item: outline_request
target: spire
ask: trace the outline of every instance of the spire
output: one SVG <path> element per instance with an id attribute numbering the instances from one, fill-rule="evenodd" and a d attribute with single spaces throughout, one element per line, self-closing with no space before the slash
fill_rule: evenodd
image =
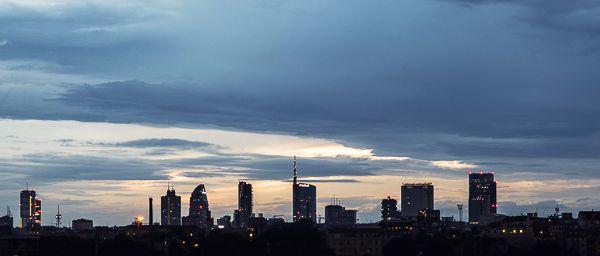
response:
<path id="1" fill-rule="evenodd" d="M 58 205 L 58 208 L 56 216 L 55 214 L 56 223 L 56 227 L 60 228 L 62 224 L 61 219 L 62 219 L 62 215 L 60 213 L 60 205 Z"/>
<path id="2" fill-rule="evenodd" d="M 294 154 L 293 161 L 293 184 L 296 184 L 297 182 L 297 174 L 296 161 L 296 157 Z"/>
<path id="3" fill-rule="evenodd" d="M 6 207 L 7 211 L 6 216 L 10 216 L 8 217 L 12 216 L 12 213 L 11 213 L 9 205 L 7 205 L 7 209 Z"/>

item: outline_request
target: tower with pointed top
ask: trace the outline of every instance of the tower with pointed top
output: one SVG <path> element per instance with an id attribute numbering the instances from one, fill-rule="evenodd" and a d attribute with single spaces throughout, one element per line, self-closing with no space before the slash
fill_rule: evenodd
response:
<path id="1" fill-rule="evenodd" d="M 30 190 L 27 181 L 27 185 L 26 190 L 20 191 L 20 226 L 22 229 L 29 230 L 41 226 L 41 200 L 36 197 L 36 193 L 34 190 Z"/>
<path id="2" fill-rule="evenodd" d="M 13 218 L 10 209 L 11 208 L 7 205 L 6 211 L 7 209 L 6 215 L 0 217 L 0 227 L 13 227 Z"/>
<path id="3" fill-rule="evenodd" d="M 293 174 L 292 201 L 292 211 L 293 221 L 296 222 L 302 219 L 310 219 L 313 221 L 317 221 L 316 206 L 316 187 L 313 185 L 305 183 L 298 183 L 297 176 L 297 171 L 296 158 L 294 155 L 293 166 Z"/>
<path id="4" fill-rule="evenodd" d="M 57 228 L 60 228 L 62 224 L 61 219 L 62 221 L 62 215 L 60 213 L 60 205 L 58 205 L 57 214 L 55 216 L 56 223 L 55 223 Z"/>
<path id="5" fill-rule="evenodd" d="M 175 189 L 169 184 L 167 190 L 166 195 L 161 197 L 161 225 L 181 225 L 181 197 L 176 195 Z"/>

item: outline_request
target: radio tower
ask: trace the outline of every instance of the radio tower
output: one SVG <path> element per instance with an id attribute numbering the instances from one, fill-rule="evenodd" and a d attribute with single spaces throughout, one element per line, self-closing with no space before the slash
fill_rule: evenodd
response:
<path id="1" fill-rule="evenodd" d="M 459 211 L 459 222 L 461 222 L 462 224 L 463 220 L 463 204 L 457 204 L 457 207 Z"/>
<path id="2" fill-rule="evenodd" d="M 61 222 L 62 216 L 60 213 L 60 205 L 58 205 L 58 210 L 56 216 L 55 214 L 56 223 L 56 227 L 60 228 L 62 224 Z"/>

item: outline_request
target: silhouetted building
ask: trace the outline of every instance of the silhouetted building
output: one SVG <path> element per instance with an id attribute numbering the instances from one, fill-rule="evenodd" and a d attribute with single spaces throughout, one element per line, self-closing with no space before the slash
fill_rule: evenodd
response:
<path id="1" fill-rule="evenodd" d="M 13 227 L 13 217 L 9 215 L 5 215 L 5 216 L 0 217 L 0 226 L 3 227 Z"/>
<path id="2" fill-rule="evenodd" d="M 393 199 L 389 196 L 381 201 L 381 212 L 382 220 L 386 221 L 387 220 L 391 220 L 399 217 L 399 213 L 397 209 L 397 200 Z"/>
<path id="3" fill-rule="evenodd" d="M 276 215 L 268 219 L 268 225 L 271 226 L 277 225 L 281 225 L 285 224 L 285 219 L 280 215 Z"/>
<path id="4" fill-rule="evenodd" d="M 297 180 L 296 157 L 294 155 L 293 168 L 293 202 L 292 211 L 293 221 L 295 222 L 301 219 L 310 219 L 313 221 L 317 220 L 316 207 L 317 209 L 316 198 L 316 186 L 304 183 L 298 183 Z"/>
<path id="5" fill-rule="evenodd" d="M 72 229 L 77 232 L 79 231 L 92 230 L 93 228 L 93 221 L 89 219 L 86 219 L 81 218 L 73 220 L 72 221 Z"/>
<path id="6" fill-rule="evenodd" d="M 211 212 L 209 209 L 209 205 L 207 197 L 206 190 L 204 184 L 199 184 L 194 190 L 191 195 L 190 200 L 189 216 L 184 217 L 183 224 L 186 226 L 196 226 L 204 228 L 212 228 L 213 220 L 211 216 Z"/>
<path id="7" fill-rule="evenodd" d="M 231 216 L 227 215 L 226 215 L 218 219 L 217 220 L 217 224 L 218 228 L 224 229 L 228 229 L 232 227 L 231 218 Z"/>
<path id="8" fill-rule="evenodd" d="M 335 205 L 329 205 L 325 207 L 325 224 L 331 226 L 336 225 L 343 226 L 347 226 L 356 224 L 356 218 L 357 210 L 346 210 L 342 205 L 333 204 Z"/>
<path id="9" fill-rule="evenodd" d="M 583 228 L 586 229 L 593 229 L 600 230 L 600 211 L 580 211 L 578 214 L 578 225 Z"/>
<path id="10" fill-rule="evenodd" d="M 149 210 L 148 208 L 149 213 L 147 214 L 149 214 L 149 218 L 148 223 L 149 225 L 153 225 L 154 224 L 153 221 L 153 198 L 151 197 L 149 197 Z"/>
<path id="11" fill-rule="evenodd" d="M 238 227 L 247 227 L 247 219 L 252 215 L 253 209 L 253 194 L 252 185 L 241 180 L 238 185 L 238 209 L 234 213 L 234 225 Z"/>
<path id="12" fill-rule="evenodd" d="M 27 189 L 20 192 L 20 224 L 21 228 L 29 230 L 29 229 L 41 226 L 41 200 L 36 198 L 36 191 Z"/>
<path id="13" fill-rule="evenodd" d="M 496 183 L 494 180 L 494 173 L 485 173 L 482 172 L 478 173 L 469 173 L 469 222 L 473 224 L 478 224 L 483 217 L 498 213 L 497 212 L 497 200 Z"/>
<path id="14" fill-rule="evenodd" d="M 181 197 L 176 195 L 174 188 L 168 187 L 166 195 L 161 197 L 161 225 L 181 225 Z"/>
<path id="15" fill-rule="evenodd" d="M 13 219 L 11 211 L 8 205 L 7 206 L 6 211 L 6 215 L 0 217 L 0 227 L 10 227 L 12 228 L 14 224 L 14 219 Z"/>
<path id="16" fill-rule="evenodd" d="M 417 217 L 421 211 L 426 210 L 434 210 L 434 187 L 432 183 L 406 183 L 401 186 L 401 216 L 404 217 L 413 219 Z"/>

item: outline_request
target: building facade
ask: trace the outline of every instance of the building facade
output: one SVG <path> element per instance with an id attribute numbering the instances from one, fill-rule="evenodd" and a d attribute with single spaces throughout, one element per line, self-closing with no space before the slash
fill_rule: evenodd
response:
<path id="1" fill-rule="evenodd" d="M 41 213 L 42 215 L 41 200 L 36 197 L 36 191 L 27 189 L 20 192 L 20 227 L 27 230 L 41 226 Z"/>
<path id="2" fill-rule="evenodd" d="M 401 216 L 404 217 L 413 219 L 419 216 L 420 211 L 429 211 L 434 210 L 434 187 L 432 183 L 404 183 L 401 187 Z"/>
<path id="3" fill-rule="evenodd" d="M 238 185 L 238 208 L 234 215 L 234 222 L 235 226 L 240 227 L 246 227 L 248 218 L 250 218 L 252 214 L 253 210 L 253 192 L 252 185 L 241 180 Z"/>
<path id="4" fill-rule="evenodd" d="M 494 173 L 485 173 L 482 172 L 478 173 L 469 173 L 469 222 L 472 224 L 479 224 L 481 219 L 497 213 L 497 194 L 496 183 L 494 180 Z"/>
<path id="5" fill-rule="evenodd" d="M 206 190 L 204 184 L 199 184 L 192 193 L 190 198 L 189 213 L 188 217 L 184 217 L 184 226 L 197 226 L 205 228 L 208 227 L 212 227 L 212 218 L 207 196 Z"/>
<path id="6" fill-rule="evenodd" d="M 340 205 L 329 205 L 325 207 L 325 224 L 329 226 L 350 226 L 356 224 L 356 220 L 357 212 L 356 210 L 348 210 L 344 207 Z"/>
<path id="7" fill-rule="evenodd" d="M 176 195 L 174 188 L 168 187 L 166 195 L 161 197 L 161 225 L 181 225 L 181 197 Z"/>
<path id="8" fill-rule="evenodd" d="M 298 183 L 297 178 L 296 158 L 294 155 L 293 168 L 293 200 L 292 211 L 293 221 L 295 222 L 302 219 L 310 219 L 313 221 L 317 220 L 316 188 L 314 185 L 303 183 Z"/>
<path id="9" fill-rule="evenodd" d="M 387 221 L 394 219 L 399 217 L 399 213 L 397 209 L 397 200 L 394 199 L 389 196 L 388 197 L 383 199 L 381 203 L 381 214 L 382 220 Z"/>

